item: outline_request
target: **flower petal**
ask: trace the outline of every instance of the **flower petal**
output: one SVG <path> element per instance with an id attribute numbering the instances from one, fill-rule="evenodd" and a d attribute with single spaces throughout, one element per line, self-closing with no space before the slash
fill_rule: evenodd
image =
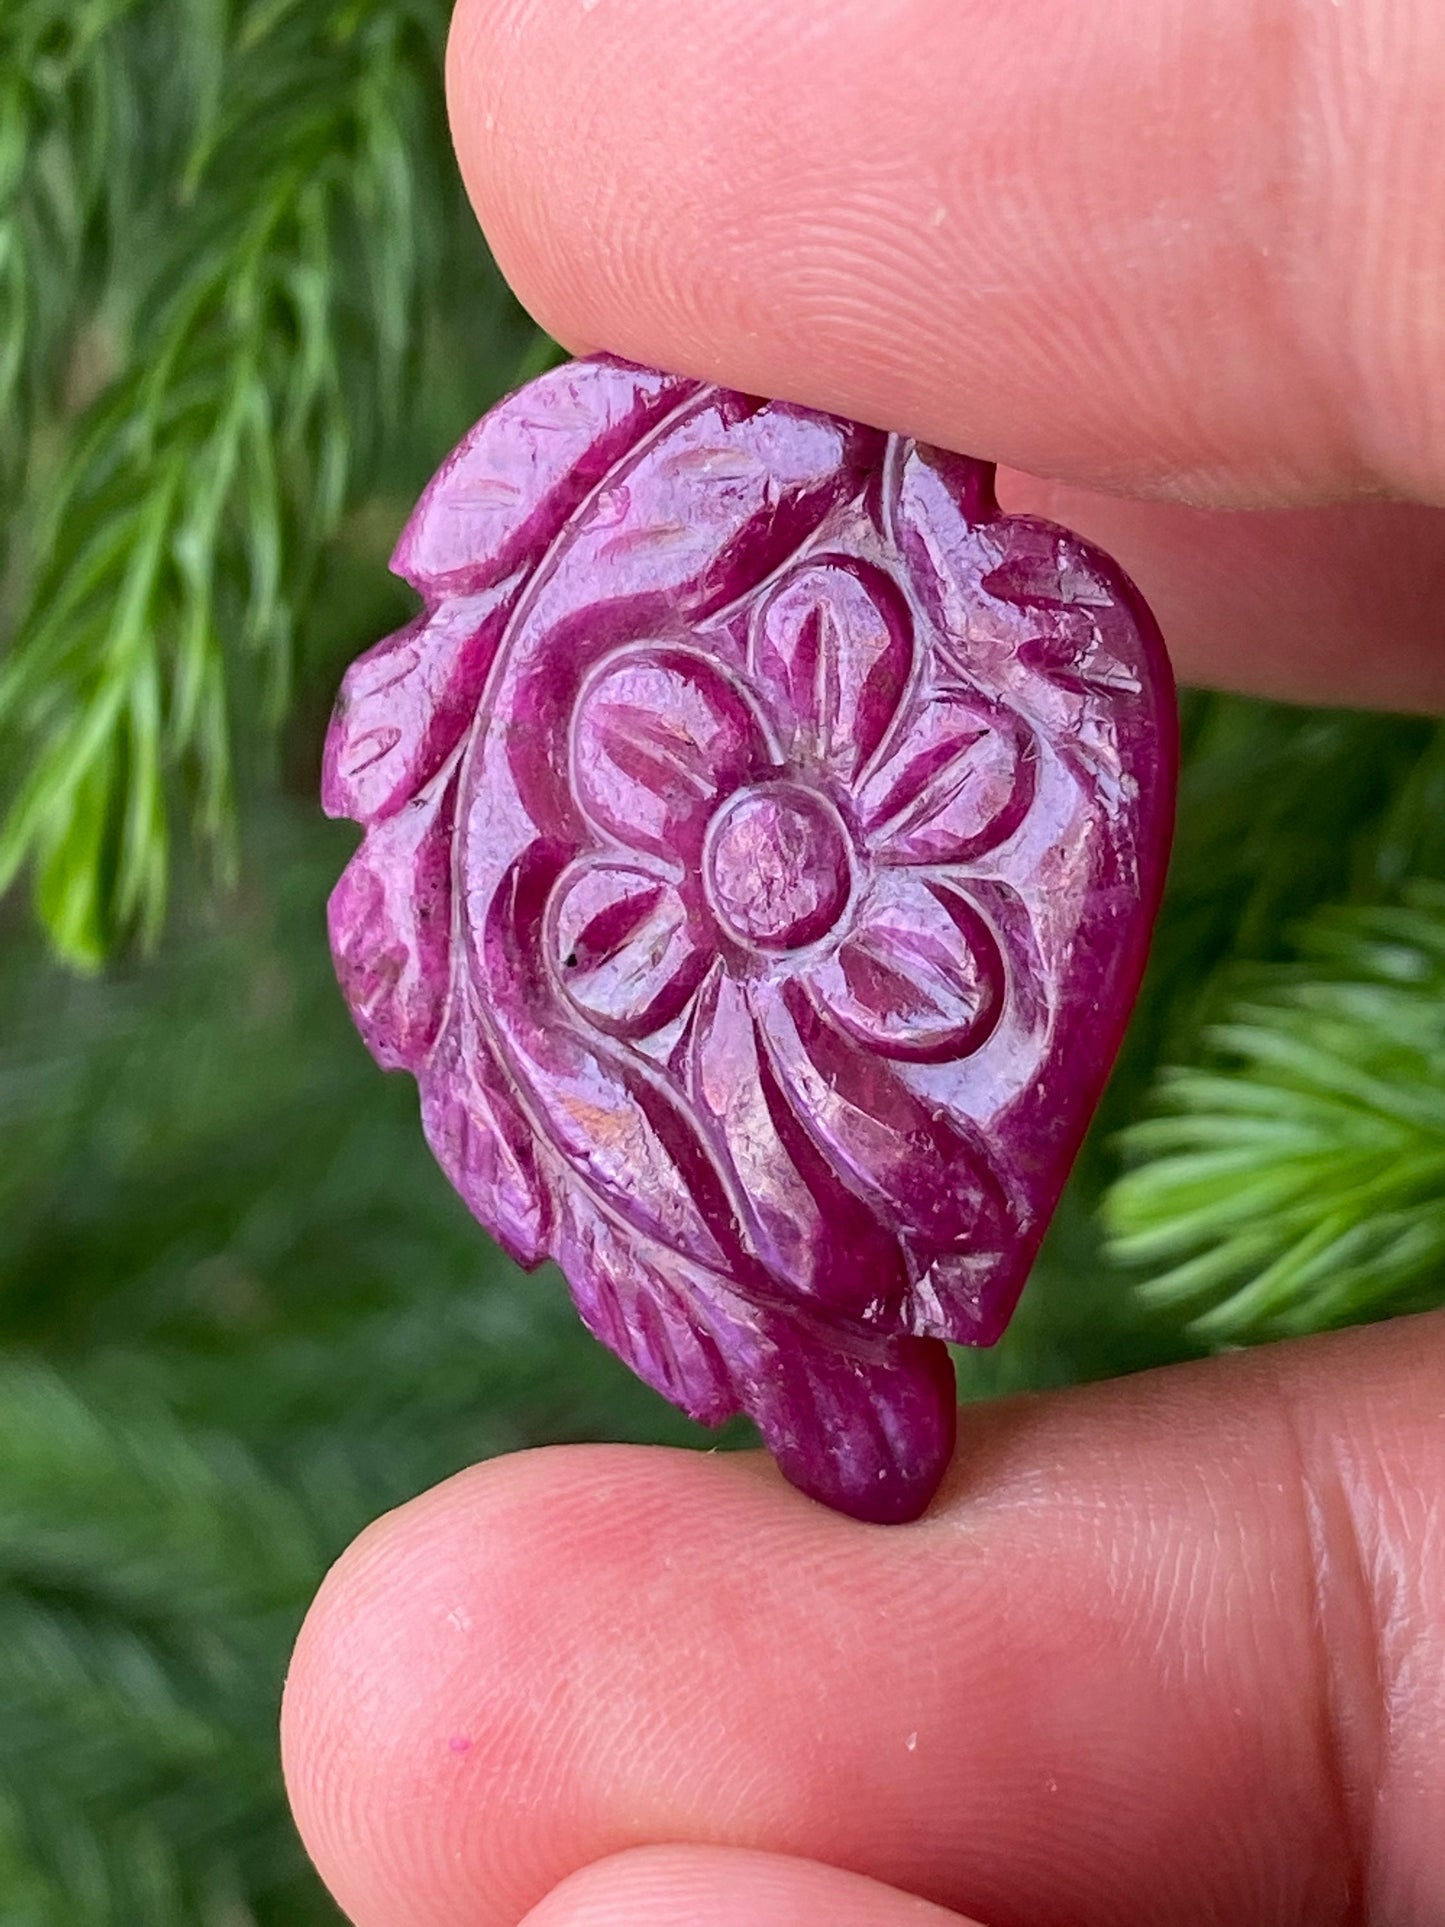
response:
<path id="1" fill-rule="evenodd" d="M 735 1174 L 746 1245 L 788 1297 L 876 1326 L 899 1328 L 906 1276 L 899 1242 L 867 1204 L 832 1171 L 793 1114 L 755 1032 L 755 1020 L 744 987 L 720 969 L 705 985 L 679 1048 L 681 1077 L 695 1107 L 712 1127 L 721 1155 Z"/>
<path id="2" fill-rule="evenodd" d="M 547 923 L 552 966 L 566 995 L 590 1022 L 616 1037 L 645 1037 L 677 1017 L 700 984 L 709 959 L 692 935 L 687 910 L 673 882 L 635 866 L 606 861 L 584 861 L 562 875 L 554 892 Z"/>
<path id="3" fill-rule="evenodd" d="M 863 561 L 826 556 L 809 562 L 784 579 L 757 614 L 749 649 L 754 675 L 773 692 L 777 711 L 792 726 L 794 754 L 851 778 L 884 739 L 906 687 L 913 659 L 910 613 L 891 576 Z"/>
<path id="4" fill-rule="evenodd" d="M 346 672 L 327 735 L 323 763 L 322 800 L 325 813 L 368 824 L 398 811 L 445 761 L 470 724 L 509 611 L 516 584 L 510 581 L 479 595 L 451 597 L 357 659 Z"/>
<path id="5" fill-rule="evenodd" d="M 419 1069 L 441 1022 L 451 973 L 451 857 L 456 773 L 451 769 L 398 814 L 373 825 L 334 888 L 328 906 L 328 924 L 338 980 L 364 1041 L 382 1067 Z"/>
<path id="6" fill-rule="evenodd" d="M 959 1059 L 980 1048 L 997 1024 L 1004 1002 L 1007 974 L 999 945 L 981 912 L 948 884 L 922 881 L 905 870 L 891 889 L 886 883 L 864 907 L 852 932 L 833 954 L 809 973 L 808 982 L 819 1005 L 850 1036 L 883 1056 L 904 1061 L 939 1063 Z"/>
<path id="7" fill-rule="evenodd" d="M 575 795 L 595 826 L 629 847 L 672 858 L 696 856 L 713 803 L 767 763 L 767 745 L 760 723 L 738 684 L 711 660 L 691 649 L 643 643 L 609 657 L 583 690 L 573 718 L 571 749 Z"/>
<path id="8" fill-rule="evenodd" d="M 969 689 L 942 689 L 923 704 L 881 767 L 866 780 L 859 797 L 860 815 L 880 861 L 909 864 L 969 861 L 1001 843 L 1020 826 L 1032 803 L 1036 784 L 1037 742 L 1022 718 Z"/>
<path id="9" fill-rule="evenodd" d="M 538 556 L 600 480 L 666 413 L 698 390 L 695 382 L 604 357 L 564 363 L 498 404 L 464 439 L 431 481 L 399 540 L 391 568 L 424 593 L 476 593 Z"/>

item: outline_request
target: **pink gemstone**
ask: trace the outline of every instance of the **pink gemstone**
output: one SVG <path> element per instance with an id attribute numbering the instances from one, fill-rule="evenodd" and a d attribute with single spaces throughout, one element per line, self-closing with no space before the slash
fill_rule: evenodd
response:
<path id="1" fill-rule="evenodd" d="M 711 819 L 703 848 L 703 888 L 724 932 L 741 944 L 765 951 L 789 951 L 820 941 L 835 927 L 850 897 L 849 838 L 837 808 L 823 792 L 796 782 L 775 780 L 742 789 L 724 800 Z"/>
<path id="2" fill-rule="evenodd" d="M 328 739 L 323 801 L 368 832 L 332 899 L 332 942 L 343 987 L 372 1053 L 418 1077 L 428 1140 L 469 1206 L 523 1265 L 556 1258 L 591 1329 L 659 1390 L 706 1423 L 747 1411 L 790 1480 L 861 1519 L 912 1519 L 935 1491 L 954 1442 L 951 1343 L 990 1344 L 1005 1327 L 1111 1064 L 1138 984 L 1167 857 L 1176 762 L 1172 679 L 1150 615 L 1113 563 L 1061 528 L 997 511 L 989 466 L 816 413 L 597 358 L 559 368 L 499 405 L 442 466 L 401 538 L 394 565 L 422 594 L 425 613 L 349 671 Z"/>

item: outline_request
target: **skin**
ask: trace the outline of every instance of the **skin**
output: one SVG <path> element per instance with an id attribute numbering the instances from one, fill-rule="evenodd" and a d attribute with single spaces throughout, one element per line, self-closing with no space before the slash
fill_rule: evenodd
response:
<path id="1" fill-rule="evenodd" d="M 810 1505 L 760 1460 L 621 1448 L 547 1449 L 476 1467 L 375 1524 L 332 1570 L 303 1629 L 286 1691 L 282 1747 L 298 1825 L 322 1873 L 358 1927 L 925 1927 L 969 1918 L 996 1927 L 1438 1927 L 1445 1905 L 1445 1316 L 1433 1316 L 964 1414 L 956 1467 L 931 1514 L 911 1528 L 869 1529 Z M 1445 13 L 1436 0 L 1012 0 L 462 0 L 448 64 L 456 147 L 486 233 L 520 296 L 557 337 L 858 416 L 999 459 L 1004 503 L 1055 514 L 1113 550 L 1154 602 L 1183 676 L 1290 698 L 1445 708 Z"/>

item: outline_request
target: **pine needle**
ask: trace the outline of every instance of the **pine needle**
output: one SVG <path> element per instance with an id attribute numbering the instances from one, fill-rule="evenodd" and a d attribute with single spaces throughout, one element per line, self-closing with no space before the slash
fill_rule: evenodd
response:
<path id="1" fill-rule="evenodd" d="M 1302 1332 L 1437 1302 L 1445 1292 L 1445 888 L 1420 883 L 1394 908 L 1331 907 L 1318 911 L 1300 931 L 1296 961 L 1255 970 L 1238 983 L 1221 1019 L 1203 1027 L 1200 1068 L 1162 1072 L 1156 1087 L 1161 1114 L 1123 1132 L 1120 1147 L 1133 1168 L 1114 1185 L 1104 1204 L 1115 1256 L 1153 1273 L 1139 1293 L 1149 1305 L 1187 1316 L 1195 1336 L 1214 1345 Z"/>
<path id="2" fill-rule="evenodd" d="M 435 283 L 446 197 L 429 192 L 440 150 L 436 66 L 440 4 L 374 9 L 313 1 L 240 10 L 214 83 L 182 59 L 190 85 L 142 143 L 158 166 L 129 218 L 148 246 L 106 252 L 94 314 L 125 317 L 120 371 L 64 430 L 61 452 L 36 474 L 12 564 L 14 619 L 0 674 L 0 891 L 30 867 L 37 911 L 57 948 L 76 965 L 93 967 L 130 934 L 153 943 L 165 914 L 173 818 L 196 832 L 226 872 L 233 854 L 237 736 L 274 729 L 289 705 L 296 620 L 319 553 L 403 413 L 422 291 Z M 158 35 L 183 46 L 204 0 L 91 0 L 48 90 L 23 82 L 21 61 L 56 40 L 55 9 L 25 0 L 0 88 L 0 296 L 11 324 L 0 390 L 42 399 L 47 389 L 44 343 L 66 333 L 41 310 L 65 308 L 79 337 L 86 245 L 109 154 L 92 97 L 106 90 L 147 100 Z M 37 264 L 55 257 L 67 271 L 57 292 L 44 293 Z M 52 149 L 67 160 L 58 197 L 45 157 Z M 121 114 L 116 142 L 135 131 Z M 160 120 L 171 93 L 157 88 Z"/>

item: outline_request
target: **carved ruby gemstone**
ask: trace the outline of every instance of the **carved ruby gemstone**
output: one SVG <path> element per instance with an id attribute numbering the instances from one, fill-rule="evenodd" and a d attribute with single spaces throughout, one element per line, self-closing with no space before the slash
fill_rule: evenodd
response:
<path id="1" fill-rule="evenodd" d="M 1136 990 L 1165 866 L 1175 784 L 1174 706 L 1169 668 L 1148 611 L 1114 564 L 1059 527 L 998 512 L 988 465 L 787 404 L 759 400 L 598 357 L 558 369 L 501 403 L 443 464 L 402 536 L 393 565 L 423 596 L 424 614 L 349 670 L 327 742 L 323 803 L 367 828 L 329 910 L 337 973 L 377 1061 L 417 1076 L 428 1141 L 471 1210 L 524 1266 L 555 1257 L 590 1328 L 660 1391 L 706 1423 L 746 1410 L 793 1482 L 865 1520 L 912 1519 L 937 1489 L 955 1437 L 948 1342 L 988 1345 L 1003 1331 L 1108 1072 Z"/>

